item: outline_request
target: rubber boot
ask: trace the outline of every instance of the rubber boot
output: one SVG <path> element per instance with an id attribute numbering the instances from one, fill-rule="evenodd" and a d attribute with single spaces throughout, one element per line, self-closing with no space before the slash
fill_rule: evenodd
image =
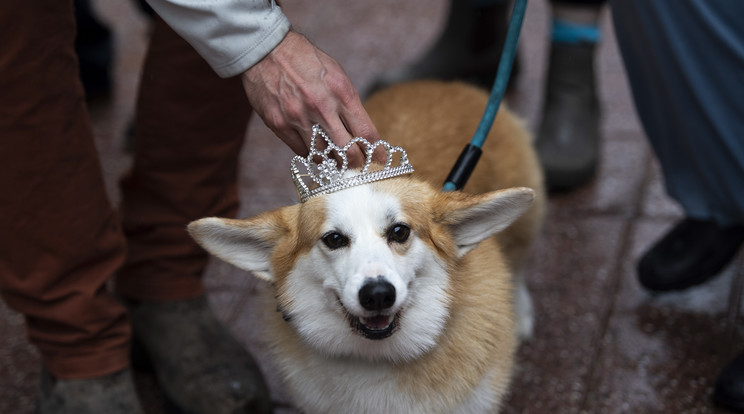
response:
<path id="1" fill-rule="evenodd" d="M 421 79 L 460 80 L 490 89 L 495 78 L 507 30 L 510 7 L 510 1 L 504 0 L 479 1 L 473 0 L 451 0 L 448 20 L 444 30 L 436 42 L 422 58 L 407 66 L 384 73 L 373 82 L 368 94 L 396 83 Z M 516 72 L 516 61 L 512 73 Z"/>
<path id="2" fill-rule="evenodd" d="M 42 366 L 38 403 L 35 414 L 142 414 L 143 412 L 137 396 L 132 377 L 132 372 L 129 368 L 110 375 L 87 379 L 79 379 L 65 380 L 56 378 Z"/>
<path id="3" fill-rule="evenodd" d="M 599 155 L 600 137 L 599 128 L 600 110 L 597 94 L 594 64 L 595 44 L 590 43 L 566 44 L 553 42 L 551 46 L 546 84 L 546 93 L 542 117 L 536 142 L 536 148 L 545 173 L 547 186 L 550 191 L 566 191 L 577 188 L 591 180 L 596 172 Z"/>
<path id="4" fill-rule="evenodd" d="M 128 303 L 134 335 L 132 359 L 135 370 L 153 370 L 163 392 L 169 412 L 178 413 L 232 414 L 241 413 L 270 413 L 272 409 L 268 390 L 258 366 L 252 357 L 237 341 L 214 315 L 208 305 L 206 297 L 202 296 L 195 299 L 157 303 Z"/>
<path id="5" fill-rule="evenodd" d="M 713 393 L 713 399 L 717 404 L 738 412 L 744 412 L 744 352 L 737 355 L 723 370 L 717 379 Z"/>

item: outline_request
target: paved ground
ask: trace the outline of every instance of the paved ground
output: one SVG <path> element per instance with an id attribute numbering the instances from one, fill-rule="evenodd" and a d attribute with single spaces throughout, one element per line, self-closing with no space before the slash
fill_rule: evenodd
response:
<path id="1" fill-rule="evenodd" d="M 639 255 L 681 215 L 679 208 L 665 196 L 659 172 L 636 117 L 607 13 L 603 20 L 605 35 L 597 60 L 604 113 L 602 167 L 595 182 L 571 194 L 551 197 L 547 224 L 533 252 L 527 277 L 537 308 L 536 337 L 519 351 L 519 368 L 504 413 L 725 413 L 709 401 L 716 374 L 744 343 L 741 316 L 744 264 L 740 257 L 715 280 L 703 287 L 676 294 L 651 297 L 635 281 L 635 264 Z M 431 43 L 441 28 L 448 7 L 445 0 L 346 2 L 340 0 L 284 1 L 285 9 L 296 25 L 343 65 L 360 90 L 366 88 L 377 73 L 412 60 Z M 122 149 L 123 134 L 130 120 L 147 31 L 147 23 L 126 1 L 99 0 L 101 15 L 117 30 L 116 95 L 111 102 L 90 108 L 112 201 L 118 202 L 116 179 L 131 161 Z M 296 201 L 287 171 L 288 153 L 257 120 L 252 124 L 244 151 L 241 187 L 244 204 L 242 217 Z M 25 339 L 22 317 L 0 305 L 0 413 L 32 413 L 39 366 L 38 356 Z M 249 275 L 216 261 L 210 268 L 207 278 L 212 303 L 237 336 L 259 356 L 266 354 L 255 316 L 256 294 L 266 288 Z M 545 0 L 531 0 L 520 45 L 521 73 L 511 103 L 534 130 L 541 105 L 548 19 Z M 159 394 L 151 376 L 138 375 L 138 384 L 149 413 L 162 413 Z M 266 358 L 259 358 L 271 383 L 273 398 L 283 406 L 282 413 L 295 412 Z"/>

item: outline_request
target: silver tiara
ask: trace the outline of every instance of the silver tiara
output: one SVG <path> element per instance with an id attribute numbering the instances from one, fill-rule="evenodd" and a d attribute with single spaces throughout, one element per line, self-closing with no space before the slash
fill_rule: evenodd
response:
<path id="1" fill-rule="evenodd" d="M 318 124 L 312 126 L 312 135 L 309 155 L 307 157 L 295 156 L 291 161 L 291 175 L 302 203 L 313 197 L 345 189 L 350 187 L 394 177 L 413 172 L 413 168 L 408 159 L 406 151 L 402 148 L 397 146 L 392 146 L 384 140 L 379 140 L 372 143 L 361 137 L 355 137 L 342 148 L 335 145 Z M 347 152 L 351 146 L 359 143 L 364 148 L 365 160 L 363 168 L 356 174 L 347 174 L 348 164 Z M 369 168 L 372 162 L 373 153 L 380 145 L 386 150 L 386 161 L 383 169 L 370 172 Z M 322 137 L 326 145 L 325 149 L 319 150 L 317 144 L 318 136 Z M 400 153 L 399 165 L 392 166 L 394 153 Z M 334 151 L 336 157 L 341 160 L 342 167 L 338 167 L 337 159 L 330 154 Z M 304 173 L 300 171 L 300 166 L 304 166 Z M 321 160 L 316 163 L 315 159 Z"/>

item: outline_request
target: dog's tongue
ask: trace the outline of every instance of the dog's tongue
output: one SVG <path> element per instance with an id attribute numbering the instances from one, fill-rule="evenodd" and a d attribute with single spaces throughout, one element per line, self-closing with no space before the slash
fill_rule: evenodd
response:
<path id="1" fill-rule="evenodd" d="M 390 316 L 382 315 L 372 317 L 368 318 L 362 318 L 361 320 L 364 325 L 368 328 L 374 330 L 381 330 L 387 328 L 390 324 Z"/>

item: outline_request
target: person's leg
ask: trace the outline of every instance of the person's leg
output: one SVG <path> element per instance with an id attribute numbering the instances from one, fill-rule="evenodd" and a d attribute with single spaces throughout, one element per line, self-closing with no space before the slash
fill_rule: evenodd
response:
<path id="1" fill-rule="evenodd" d="M 551 190 L 563 191 L 573 189 L 588 182 L 595 174 L 599 158 L 600 136 L 599 128 L 600 110 L 594 65 L 596 46 L 600 39 L 599 17 L 606 0 L 551 0 L 552 14 L 550 48 L 543 111 L 536 142 L 536 148 L 545 172 L 547 186 Z"/>
<path id="2" fill-rule="evenodd" d="M 687 217 L 651 248 L 639 262 L 639 279 L 646 288 L 661 291 L 685 288 L 705 281 L 714 276 L 734 258 L 744 239 L 744 135 L 744 76 L 744 28 L 739 20 L 744 13 L 744 3 L 736 1 L 709 2 L 702 0 L 689 0 L 682 2 L 650 2 L 643 0 L 612 0 L 612 11 L 618 40 L 626 67 L 637 109 L 647 135 L 660 161 L 668 193 L 681 204 Z M 744 410 L 744 356 L 739 355 L 721 372 L 713 394 L 715 402 L 733 409 Z"/>
<path id="3" fill-rule="evenodd" d="M 442 33 L 428 51 L 419 59 L 407 66 L 384 73 L 376 80 L 370 89 L 370 93 L 396 83 L 421 79 L 462 80 L 490 89 L 495 78 L 508 24 L 511 0 L 451 0 L 449 14 Z M 516 71 L 517 61 L 512 71 L 512 80 Z"/>
<path id="4" fill-rule="evenodd" d="M 268 392 L 255 362 L 214 316 L 208 306 L 201 278 L 209 257 L 188 235 L 186 227 L 189 222 L 207 216 L 233 217 L 238 209 L 237 176 L 238 160 L 251 110 L 239 78 L 220 79 L 196 51 L 159 19 L 153 22 L 150 46 L 147 54 L 140 87 L 135 121 L 134 162 L 131 172 L 121 181 L 123 226 L 129 246 L 126 262 L 116 278 L 116 290 L 129 304 L 136 345 L 135 363 L 143 357 L 148 358 L 170 402 L 183 409 L 200 412 L 227 413 L 239 408 L 253 412 L 264 412 L 269 406 Z"/>
<path id="5" fill-rule="evenodd" d="M 147 54 L 138 96 L 135 124 L 134 161 L 132 169 L 121 181 L 122 197 L 121 212 L 129 249 L 126 262 L 116 279 L 116 291 L 127 299 L 141 301 L 165 301 L 194 298 L 204 294 L 201 277 L 209 255 L 192 240 L 185 228 L 190 221 L 207 216 L 233 217 L 238 211 L 237 177 L 238 160 L 251 110 L 239 78 L 220 79 L 201 57 L 159 18 L 153 22 L 150 45 Z"/>
<path id="6" fill-rule="evenodd" d="M 6 5 L 0 13 L 3 46 L 0 50 L 1 129 L 0 174 L 0 210 L 0 284 L 5 302 L 26 316 L 30 340 L 38 347 L 46 365 L 54 375 L 64 378 L 80 378 L 112 373 L 128 366 L 129 329 L 124 310 L 105 289 L 105 282 L 123 261 L 125 249 L 116 214 L 107 198 L 72 47 L 75 30 L 71 4 L 63 1 L 49 1 L 42 4 Z"/>
<path id="7" fill-rule="evenodd" d="M 744 13 L 744 2 L 713 2 L 687 0 L 674 5 L 661 2 L 613 2 L 613 13 L 619 43 L 630 81 L 636 106 L 647 135 L 661 163 L 667 190 L 672 197 L 680 203 L 688 216 L 717 222 L 722 225 L 744 224 L 744 195 L 741 185 L 744 180 L 744 102 L 742 68 L 744 64 L 744 28 L 738 18 Z"/>
<path id="8" fill-rule="evenodd" d="M 25 316 L 29 340 L 39 351 L 47 376 L 41 391 L 40 412 L 47 412 L 48 401 L 56 399 L 68 408 L 93 404 L 82 383 L 94 386 L 92 378 L 115 375 L 129 405 L 123 407 L 128 411 L 137 412 L 136 396 L 129 377 L 120 374 L 129 364 L 130 329 L 124 309 L 106 289 L 106 282 L 125 259 L 125 246 L 117 216 L 107 197 L 78 72 L 78 65 L 73 48 L 75 25 L 71 0 L 70 1 L 4 2 L 0 6 L 0 113 L 0 189 L 0 292 L 7 305 Z M 111 394 L 98 394 L 104 403 Z"/>
<path id="9" fill-rule="evenodd" d="M 668 193 L 680 203 L 687 217 L 648 252 L 639 262 L 639 277 L 642 284 L 650 289 L 659 291 L 681 289 L 701 283 L 714 276 L 734 257 L 744 239 L 744 193 L 741 185 L 744 181 L 744 97 L 744 79 L 741 75 L 744 64 L 744 28 L 736 17 L 744 14 L 744 3 L 689 0 L 673 4 L 639 1 L 613 2 L 613 14 L 619 43 L 640 118 L 661 165 Z"/>

